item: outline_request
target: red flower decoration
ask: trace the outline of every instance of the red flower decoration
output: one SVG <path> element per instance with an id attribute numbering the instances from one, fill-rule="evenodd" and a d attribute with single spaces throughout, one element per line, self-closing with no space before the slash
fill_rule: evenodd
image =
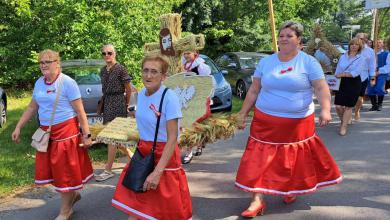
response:
<path id="1" fill-rule="evenodd" d="M 288 68 L 280 71 L 280 74 L 284 74 L 293 70 L 293 67 L 288 67 Z"/>
<path id="2" fill-rule="evenodd" d="M 156 117 L 159 117 L 161 114 L 157 109 L 153 103 L 148 107 L 155 113 Z"/>

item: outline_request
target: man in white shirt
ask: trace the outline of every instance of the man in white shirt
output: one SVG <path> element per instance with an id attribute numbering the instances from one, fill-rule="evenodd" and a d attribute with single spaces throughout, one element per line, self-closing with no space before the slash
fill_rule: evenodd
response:
<path id="1" fill-rule="evenodd" d="M 356 121 L 360 119 L 360 110 L 363 104 L 364 100 L 364 98 L 368 83 L 372 84 L 370 85 L 375 85 L 375 80 L 376 60 L 376 56 L 374 50 L 367 45 L 368 40 L 368 35 L 365 33 L 358 33 L 355 37 L 361 39 L 364 43 L 364 48 L 361 53 L 364 58 L 365 62 L 363 66 L 362 72 L 360 75 L 362 83 L 362 85 L 360 93 L 359 98 L 355 106 L 355 113 L 354 117 Z"/>

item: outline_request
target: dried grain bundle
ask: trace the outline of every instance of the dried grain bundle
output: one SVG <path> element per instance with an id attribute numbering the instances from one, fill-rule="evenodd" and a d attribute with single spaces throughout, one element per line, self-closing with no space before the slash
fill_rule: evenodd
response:
<path id="1" fill-rule="evenodd" d="M 213 143 L 221 139 L 231 138 L 234 134 L 237 127 L 238 121 L 238 114 L 214 114 L 213 116 L 205 120 L 200 123 L 194 123 L 192 127 L 188 128 L 184 128 L 181 133 L 179 140 L 179 146 L 182 147 L 190 147 L 190 148 L 207 144 Z"/>
<path id="2" fill-rule="evenodd" d="M 203 34 L 199 34 L 197 35 L 191 35 L 177 41 L 173 44 L 175 51 L 182 51 L 180 52 L 187 51 L 198 51 L 203 49 L 205 45 L 205 39 Z"/>
<path id="3" fill-rule="evenodd" d="M 100 123 L 97 123 L 93 125 L 90 125 L 90 132 L 92 136 L 92 139 L 95 140 L 97 136 L 105 127 L 106 126 Z"/>
<path id="4" fill-rule="evenodd" d="M 312 38 L 308 43 L 307 46 L 304 51 L 309 54 L 313 56 L 314 56 L 315 52 L 318 50 L 322 51 L 330 60 L 330 66 L 328 66 L 324 63 L 321 63 L 321 64 L 323 68 L 324 72 L 329 72 L 334 73 L 335 70 L 340 56 L 341 55 L 338 49 L 330 42 L 326 39 L 325 35 L 322 30 L 321 26 L 317 25 L 314 28 Z"/>
<path id="5" fill-rule="evenodd" d="M 148 53 L 152 51 L 158 51 L 159 53 L 160 49 L 160 44 L 158 43 L 147 43 L 144 45 L 144 49 L 145 53 Z"/>
<path id="6" fill-rule="evenodd" d="M 167 28 L 170 30 L 172 36 L 172 40 L 175 41 L 181 38 L 181 24 L 182 26 L 181 19 L 182 19 L 181 14 L 173 13 L 169 13 L 171 14 L 165 14 L 160 16 L 160 29 Z"/>
<path id="7" fill-rule="evenodd" d="M 139 137 L 135 118 L 125 118 L 117 117 L 112 121 L 97 135 L 96 140 L 103 143 L 110 144 L 118 144 L 126 146 L 135 146 L 139 139 Z"/>

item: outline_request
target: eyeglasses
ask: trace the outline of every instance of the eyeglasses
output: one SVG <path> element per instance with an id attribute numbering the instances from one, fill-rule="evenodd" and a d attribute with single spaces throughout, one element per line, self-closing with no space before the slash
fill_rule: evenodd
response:
<path id="1" fill-rule="evenodd" d="M 106 55 L 110 56 L 113 55 L 113 52 L 102 52 L 102 54 L 101 52 L 102 56 L 108 56 Z"/>
<path id="2" fill-rule="evenodd" d="M 47 60 L 45 61 L 40 61 L 39 64 L 42 65 L 48 65 L 52 63 L 58 61 L 56 60 L 51 60 L 53 61 Z"/>
<path id="3" fill-rule="evenodd" d="M 156 76 L 159 72 L 160 73 L 162 72 L 155 69 L 151 69 L 145 68 L 146 69 L 142 69 L 142 73 L 143 75 L 147 75 L 149 72 L 152 76 Z"/>

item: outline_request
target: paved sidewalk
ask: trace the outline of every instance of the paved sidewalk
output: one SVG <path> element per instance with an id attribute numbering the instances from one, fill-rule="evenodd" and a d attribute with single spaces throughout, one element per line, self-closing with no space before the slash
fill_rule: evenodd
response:
<path id="1" fill-rule="evenodd" d="M 318 132 L 339 165 L 344 177 L 343 183 L 333 186 L 324 188 L 311 195 L 299 197 L 296 203 L 286 206 L 281 201 L 281 197 L 266 196 L 268 208 L 265 215 L 254 219 L 292 219 L 322 219 L 326 220 L 341 219 L 389 219 L 390 212 L 390 104 L 386 96 L 384 108 L 382 112 L 363 112 L 361 121 L 350 126 L 347 136 L 343 137 L 337 134 L 339 122 L 335 115 L 332 123 L 325 128 L 317 128 Z M 239 213 L 246 208 L 250 199 L 250 194 L 240 191 L 234 187 L 235 173 L 245 146 L 248 133 L 248 129 L 238 132 L 234 138 L 217 142 L 206 147 L 202 156 L 194 158 L 190 164 L 184 166 L 187 173 L 193 204 L 193 219 L 240 219 Z M 126 215 L 111 207 L 110 203 L 117 179 L 116 178 L 103 183 L 91 182 L 82 193 L 83 198 L 75 207 L 75 214 L 72 220 L 89 219 L 99 220 L 116 219 L 127 219 Z M 34 194 L 36 198 L 24 199 L 31 202 L 12 206 L 0 202 L 0 219 L 14 220 L 29 219 L 54 219 L 57 213 L 59 205 L 58 195 L 54 193 L 43 193 L 52 197 L 46 197 L 41 194 Z M 117 164 L 120 168 L 124 164 Z M 370 108 L 366 104 L 365 109 Z M 23 197 L 29 197 L 26 193 Z M 120 169 L 115 171 L 119 173 Z"/>

